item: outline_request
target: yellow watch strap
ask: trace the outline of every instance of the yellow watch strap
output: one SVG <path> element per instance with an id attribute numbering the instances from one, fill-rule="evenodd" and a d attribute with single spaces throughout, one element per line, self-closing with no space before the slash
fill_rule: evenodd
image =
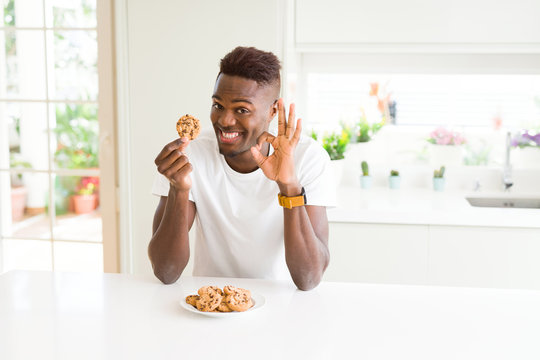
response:
<path id="1" fill-rule="evenodd" d="M 281 193 L 278 194 L 278 201 L 279 205 L 288 209 L 292 209 L 294 207 L 303 206 L 307 204 L 307 201 L 304 188 L 302 186 L 302 191 L 300 195 L 298 196 L 289 197 L 281 195 Z"/>

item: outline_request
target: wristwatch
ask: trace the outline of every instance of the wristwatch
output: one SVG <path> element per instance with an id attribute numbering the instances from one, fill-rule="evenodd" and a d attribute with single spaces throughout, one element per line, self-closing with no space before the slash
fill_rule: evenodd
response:
<path id="1" fill-rule="evenodd" d="M 297 196 L 289 197 L 281 195 L 281 193 L 278 193 L 278 199 L 279 205 L 288 209 L 292 209 L 294 207 L 303 206 L 307 204 L 307 200 L 304 187 L 302 187 L 301 192 L 301 194 Z"/>

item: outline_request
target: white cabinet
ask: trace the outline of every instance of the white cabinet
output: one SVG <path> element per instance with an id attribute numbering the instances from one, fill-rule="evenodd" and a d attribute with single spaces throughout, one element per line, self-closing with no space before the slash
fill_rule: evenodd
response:
<path id="1" fill-rule="evenodd" d="M 359 0 L 296 0 L 295 22 L 296 40 L 297 45 L 309 44 L 465 44 L 540 44 L 540 22 L 538 18 L 540 11 L 540 0 L 501 0 L 497 1 L 487 0 L 410 0 L 406 1 L 396 0 L 381 0 L 377 1 Z"/>
<path id="2" fill-rule="evenodd" d="M 540 228 L 509 228 L 427 225 L 406 225 L 343 223 L 330 223 L 330 263 L 323 280 L 374 283 L 386 283 L 401 284 L 509 288 L 540 289 Z"/>
<path id="3" fill-rule="evenodd" d="M 446 226 L 430 226 L 428 282 L 435 285 L 516 288 L 525 288 L 540 289 L 540 229 L 468 227 Z"/>
<path id="4" fill-rule="evenodd" d="M 330 252 L 330 263 L 324 275 L 324 281 L 338 281 L 376 283 L 426 284 L 428 226 L 337 223 L 331 223 L 329 244 Z"/>

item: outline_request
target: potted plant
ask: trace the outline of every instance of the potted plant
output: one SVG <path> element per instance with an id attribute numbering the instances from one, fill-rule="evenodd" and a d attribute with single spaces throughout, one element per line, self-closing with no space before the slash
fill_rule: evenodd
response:
<path id="1" fill-rule="evenodd" d="M 372 178 L 369 173 L 369 167 L 367 162 L 362 160 L 361 165 L 362 174 L 360 178 L 361 186 L 364 189 L 368 189 L 371 187 L 372 183 Z"/>
<path id="2" fill-rule="evenodd" d="M 341 132 L 333 132 L 328 134 L 324 134 L 322 138 L 322 145 L 330 157 L 331 163 L 334 168 L 333 172 L 335 176 L 336 184 L 339 185 L 341 181 L 341 177 L 343 172 L 343 164 L 345 156 L 344 155 L 350 140 L 348 133 L 345 129 L 342 129 Z M 318 140 L 318 136 L 316 132 L 312 130 L 311 136 L 314 140 Z"/>
<path id="3" fill-rule="evenodd" d="M 76 214 L 83 214 L 91 212 L 97 207 L 98 203 L 98 197 L 96 192 L 98 185 L 98 181 L 99 181 L 97 177 L 82 177 L 79 187 L 75 195 L 72 196 L 73 202 L 74 210 Z"/>
<path id="4" fill-rule="evenodd" d="M 371 141 L 374 135 L 382 128 L 384 124 L 383 122 L 369 123 L 365 115 L 362 115 L 356 125 L 355 140 L 359 143 L 363 143 Z"/>
<path id="5" fill-rule="evenodd" d="M 381 121 L 381 125 L 386 124 L 395 124 L 396 116 L 396 101 L 391 99 L 391 93 L 386 90 L 386 86 L 387 84 L 380 87 L 378 82 L 370 83 L 370 87 L 369 96 L 377 98 L 377 107 L 382 117 Z"/>
<path id="6" fill-rule="evenodd" d="M 523 130 L 513 136 L 510 144 L 512 148 L 516 149 L 512 157 L 512 161 L 515 166 L 527 168 L 535 167 L 535 168 L 540 166 L 540 131 L 528 130 Z"/>
<path id="7" fill-rule="evenodd" d="M 460 133 L 448 130 L 442 127 L 440 127 L 431 132 L 427 140 L 431 144 L 430 149 L 430 156 L 431 164 L 434 165 L 442 163 L 449 165 L 458 166 L 462 164 L 463 152 L 461 145 L 466 143 L 465 137 Z"/>
<path id="8" fill-rule="evenodd" d="M 401 178 L 400 177 L 399 171 L 395 170 L 391 170 L 390 172 L 389 181 L 389 187 L 392 189 L 399 189 L 400 185 Z"/>
<path id="9" fill-rule="evenodd" d="M 57 137 L 57 148 L 54 156 L 54 160 L 58 168 L 67 169 L 98 169 L 99 165 L 98 155 L 99 133 L 99 124 L 97 118 L 97 108 L 89 105 L 68 105 L 56 108 L 56 126 L 54 130 Z M 69 211 L 75 211 L 75 195 L 93 195 L 92 198 L 99 199 L 96 186 L 90 194 L 86 184 L 88 177 L 61 176 L 55 184 L 55 191 L 59 195 L 56 200 L 55 208 L 57 214 L 63 214 Z M 86 199 L 90 203 L 94 200 Z"/>
<path id="10" fill-rule="evenodd" d="M 445 170 L 445 166 L 441 166 L 439 170 L 434 170 L 433 181 L 433 189 L 436 191 L 443 191 L 445 186 L 445 180 L 444 176 Z"/>

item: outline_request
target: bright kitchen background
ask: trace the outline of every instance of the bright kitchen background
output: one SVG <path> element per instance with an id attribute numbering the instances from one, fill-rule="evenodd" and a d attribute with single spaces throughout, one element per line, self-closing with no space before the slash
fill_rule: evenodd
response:
<path id="1" fill-rule="evenodd" d="M 506 131 L 516 132 L 522 129 L 540 130 L 540 25 L 536 20 L 540 5 L 528 0 L 491 2 L 486 0 L 462 1 L 424 1 L 278 0 L 255 2 L 245 0 L 200 2 L 166 1 L 153 4 L 150 12 L 148 2 L 129 0 L 114 1 L 115 49 L 107 56 L 115 56 L 117 116 L 101 117 L 99 110 L 108 88 L 102 91 L 103 72 L 97 69 L 101 55 L 96 50 L 114 34 L 95 18 L 97 8 L 112 5 L 106 1 L 63 2 L 46 0 L 37 2 L 45 9 L 42 23 L 19 25 L 4 22 L 1 39 L 5 39 L 6 61 L 2 68 L 10 70 L 8 42 L 18 33 L 34 34 L 42 47 L 30 47 L 44 55 L 29 57 L 43 73 L 28 77 L 31 86 L 38 80 L 48 84 L 41 93 L 14 100 L 7 82 L 1 81 L 2 123 L 15 124 L 23 109 L 34 107 L 42 120 L 41 131 L 21 120 L 20 131 L 29 133 L 28 144 L 43 144 L 40 152 L 36 145 L 24 146 L 24 140 L 10 145 L 11 153 L 30 154 L 32 167 L 8 171 L 4 161 L 0 167 L 3 176 L 23 174 L 21 181 L 31 189 L 41 186 L 39 207 L 27 202 L 23 220 L 11 221 L 2 206 L 2 229 L 3 272 L 13 267 L 102 271 L 101 244 L 112 243 L 102 252 L 123 272 L 150 273 L 146 248 L 151 235 L 151 222 L 157 199 L 149 194 L 154 174 L 153 159 L 163 145 L 175 137 L 173 124 L 180 113 L 195 113 L 209 127 L 210 98 L 220 58 L 237 45 L 250 45 L 274 52 L 283 60 L 283 97 L 297 103 L 297 112 L 304 120 L 305 127 L 323 133 L 340 129 L 341 124 L 354 124 L 363 113 L 371 124 L 382 120 L 375 98 L 368 93 L 373 82 L 396 103 L 395 124 L 385 125 L 364 152 L 346 154 L 343 186 L 358 188 L 359 161 L 369 160 L 377 187 L 386 187 L 387 171 L 397 167 L 404 177 L 400 195 L 418 189 L 430 190 L 430 178 L 425 176 L 441 165 L 431 157 L 426 139 L 439 125 L 462 134 L 468 141 L 463 148 L 466 165 L 448 166 L 448 190 L 471 191 L 478 182 L 483 190 L 500 191 Z M 102 146 L 98 146 L 99 165 L 86 163 L 77 168 L 65 163 L 60 166 L 58 124 L 64 119 L 77 119 L 70 129 L 89 130 L 83 125 L 99 124 L 94 145 L 102 145 L 99 133 L 113 122 L 105 159 Z M 70 197 L 81 188 L 84 179 L 100 179 L 100 188 L 105 176 L 111 176 L 109 197 L 101 194 L 98 207 L 83 215 L 69 208 Z M 529 178 L 527 190 L 532 192 L 540 163 L 514 149 L 511 155 L 516 177 Z M 70 25 L 46 22 L 55 7 L 74 12 Z M 347 236 L 356 237 L 372 225 L 358 224 Z M 62 47 L 62 33 L 79 34 L 68 38 L 70 47 Z M 60 249 L 64 244 L 79 248 L 63 255 Z M 1 194 L 4 205 L 9 191 L 4 180 Z M 113 223 L 109 232 L 99 229 L 102 221 Z M 39 251 L 43 263 L 27 260 Z M 65 212 L 48 204 L 57 202 L 64 203 Z M 525 182 L 516 181 L 514 190 L 525 189 Z M 73 180 L 76 185 L 61 186 L 63 180 Z M 4 12 L 14 2 L 4 0 Z M 34 215 L 34 207 L 44 210 Z M 14 37 L 22 44 L 25 37 Z M 34 165 L 39 157 L 43 166 Z M 103 171 L 103 160 L 110 170 Z M 7 147 L 2 145 L 3 160 Z M 62 72 L 62 66 L 72 70 Z"/>

